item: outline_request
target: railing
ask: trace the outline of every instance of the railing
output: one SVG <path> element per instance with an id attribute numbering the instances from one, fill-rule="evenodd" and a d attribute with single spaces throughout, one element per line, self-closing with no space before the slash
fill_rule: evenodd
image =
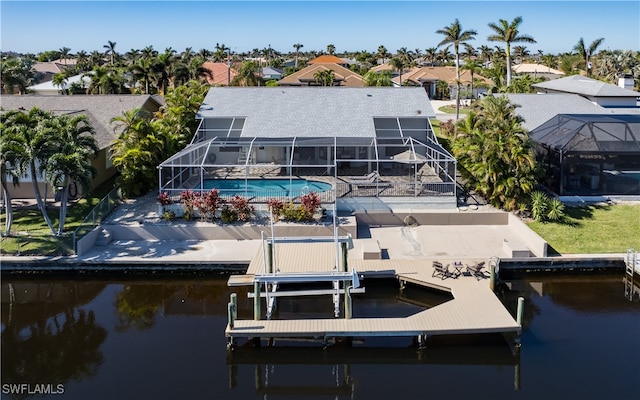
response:
<path id="1" fill-rule="evenodd" d="M 73 233 L 73 249 L 77 254 L 77 241 L 79 240 L 102 222 L 105 217 L 109 215 L 116 205 L 118 205 L 121 198 L 119 188 L 117 187 L 112 190 L 104 197 L 100 201 L 91 211 Z"/>
<path id="2" fill-rule="evenodd" d="M 382 182 L 374 182 L 370 183 L 336 183 L 336 193 L 338 197 L 352 198 L 357 197 L 428 197 L 433 196 L 438 197 L 455 195 L 455 184 L 446 182 L 416 183 Z"/>
<path id="3" fill-rule="evenodd" d="M 218 189 L 218 197 L 227 202 L 234 196 L 239 195 L 249 200 L 250 203 L 266 203 L 273 198 L 283 202 L 298 201 L 301 195 L 305 195 L 312 191 L 306 186 L 299 190 L 294 190 L 291 194 L 288 190 L 278 189 L 266 189 L 254 190 L 250 189 L 245 191 L 241 189 Z M 335 190 L 326 190 L 328 191 L 316 192 L 323 203 L 334 203 L 336 196 Z M 162 191 L 169 196 L 174 204 L 180 202 L 181 193 L 186 189 L 167 189 Z M 195 193 L 200 193 L 201 196 L 211 191 L 211 189 L 189 189 Z"/>

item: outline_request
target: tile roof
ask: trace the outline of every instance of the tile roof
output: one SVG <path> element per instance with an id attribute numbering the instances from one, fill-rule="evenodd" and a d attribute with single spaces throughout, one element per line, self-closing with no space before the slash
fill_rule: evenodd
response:
<path id="1" fill-rule="evenodd" d="M 227 86 L 229 82 L 229 80 L 233 80 L 237 73 L 232 64 L 229 76 L 229 67 L 227 63 L 221 62 L 213 63 L 215 62 L 203 62 L 203 68 L 207 69 L 212 73 L 212 78 L 208 77 L 207 78 L 208 83 L 212 85 Z"/>
<path id="2" fill-rule="evenodd" d="M 558 92 L 573 93 L 581 95 L 597 97 L 636 97 L 640 96 L 640 92 L 622 88 L 618 86 L 590 78 L 579 75 L 574 75 L 532 85 L 534 87 L 540 89 Z"/>
<path id="3" fill-rule="evenodd" d="M 284 86 L 307 86 L 316 82 L 314 76 L 318 71 L 325 70 L 332 70 L 335 76 L 335 80 L 340 82 L 340 86 L 353 87 L 364 87 L 364 82 L 362 76 L 352 71 L 337 64 L 313 64 L 281 79 L 277 84 Z"/>
<path id="4" fill-rule="evenodd" d="M 523 63 L 511 66 L 514 73 L 534 73 L 547 74 L 564 75 L 566 74 L 562 71 L 548 67 L 544 65 L 533 63 Z"/>
<path id="5" fill-rule="evenodd" d="M 308 62 L 309 65 L 316 64 L 327 64 L 331 63 L 344 65 L 348 64 L 346 61 L 340 58 L 333 55 L 322 55 L 313 59 Z"/>
<path id="6" fill-rule="evenodd" d="M 109 147 L 118 136 L 110 120 L 115 117 L 121 116 L 123 112 L 138 108 L 144 108 L 150 111 L 157 111 L 161 104 L 156 97 L 148 95 L 82 95 L 60 96 L 52 95 L 48 96 L 26 95 L 3 95 L 1 99 L 1 107 L 3 111 L 20 109 L 29 110 L 34 107 L 51 112 L 57 115 L 68 114 L 86 114 L 96 132 L 95 136 L 100 149 Z"/>
<path id="7" fill-rule="evenodd" d="M 402 82 L 410 81 L 419 84 L 425 81 L 432 81 L 439 80 L 447 82 L 449 84 L 455 84 L 456 76 L 455 67 L 439 67 L 428 66 L 424 67 L 416 67 L 402 75 Z M 460 69 L 460 78 L 462 83 L 471 83 L 471 76 L 470 71 L 466 70 Z M 476 79 L 483 81 L 487 83 L 492 83 L 490 80 L 476 73 L 473 77 Z M 394 77 L 393 80 L 397 85 L 400 77 Z"/>
<path id="8" fill-rule="evenodd" d="M 276 137 L 280 138 L 305 137 L 375 137 L 374 117 L 414 117 L 424 119 L 434 117 L 435 113 L 423 88 L 352 88 L 302 87 L 282 88 L 254 87 L 232 88 L 214 87 L 209 90 L 198 114 L 198 118 L 246 117 L 241 137 Z"/>

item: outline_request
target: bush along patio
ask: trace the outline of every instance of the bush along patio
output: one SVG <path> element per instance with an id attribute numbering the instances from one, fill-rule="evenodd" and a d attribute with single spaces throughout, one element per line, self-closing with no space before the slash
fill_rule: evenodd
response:
<path id="1" fill-rule="evenodd" d="M 216 222 L 226 224 L 238 222 L 248 222 L 257 218 L 255 206 L 250 204 L 248 198 L 238 195 L 226 200 L 220 197 L 218 189 L 213 189 L 208 192 L 203 192 L 188 190 L 181 192 L 179 200 L 171 197 L 165 192 L 161 193 L 157 199 L 160 206 L 160 215 L 162 219 L 169 221 L 179 218 L 189 221 L 197 218 L 201 221 Z M 274 198 L 268 200 L 267 207 L 273 222 L 283 221 L 290 222 L 311 222 L 315 221 L 322 206 L 320 197 L 317 193 L 312 191 L 299 197 L 300 204 L 296 204 L 292 201 L 287 202 Z"/>

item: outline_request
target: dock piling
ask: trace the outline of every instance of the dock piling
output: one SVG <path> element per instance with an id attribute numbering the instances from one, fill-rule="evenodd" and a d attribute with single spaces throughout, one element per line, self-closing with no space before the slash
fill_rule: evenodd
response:
<path id="1" fill-rule="evenodd" d="M 518 298 L 517 309 L 517 317 L 516 321 L 518 325 L 520 325 L 521 329 L 515 340 L 517 345 L 521 344 L 520 343 L 520 338 L 522 330 L 522 325 L 524 309 L 524 300 L 523 296 Z"/>
<path id="2" fill-rule="evenodd" d="M 342 265 L 342 272 L 347 272 L 348 270 L 348 261 L 347 263 L 348 255 L 348 250 L 347 243 L 342 241 L 341 245 Z"/>
<path id="3" fill-rule="evenodd" d="M 350 290 L 351 290 L 351 286 L 347 285 L 345 288 L 345 319 L 351 319 L 352 317 L 352 302 Z"/>
<path id="4" fill-rule="evenodd" d="M 257 280 L 255 283 L 254 281 L 254 293 L 255 297 L 254 298 L 254 320 L 260 320 L 260 313 L 261 313 L 260 309 L 261 303 L 260 288 L 260 284 Z"/>
<path id="5" fill-rule="evenodd" d="M 496 269 L 495 264 L 491 263 L 490 266 L 490 289 L 493 291 L 495 291 L 496 278 Z"/>
<path id="6" fill-rule="evenodd" d="M 273 264 L 273 245 L 270 241 L 267 244 L 267 255 L 266 253 L 267 259 L 267 273 L 271 275 L 274 271 Z"/>

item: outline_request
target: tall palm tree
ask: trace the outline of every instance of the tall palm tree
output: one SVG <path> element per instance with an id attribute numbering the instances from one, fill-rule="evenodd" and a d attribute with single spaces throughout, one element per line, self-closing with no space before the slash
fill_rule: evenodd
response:
<path id="1" fill-rule="evenodd" d="M 496 41 L 505 43 L 506 66 L 507 73 L 506 84 L 508 86 L 510 85 L 512 77 L 511 60 L 511 43 L 521 42 L 528 43 L 536 43 L 532 36 L 520 34 L 518 28 L 522 21 L 522 17 L 518 16 L 511 23 L 501 18 L 498 23 L 489 23 L 488 26 L 495 32 L 487 38 L 490 41 Z"/>
<path id="2" fill-rule="evenodd" d="M 109 40 L 107 44 L 102 47 L 106 49 L 105 54 L 110 56 L 110 63 L 113 67 L 114 63 L 114 60 L 117 54 L 115 50 L 116 42 L 115 42 Z"/>
<path id="3" fill-rule="evenodd" d="M 383 63 L 385 62 L 387 58 L 391 56 L 387 49 L 384 45 L 380 45 L 378 48 L 376 55 L 377 60 L 378 59 L 381 59 Z"/>
<path id="4" fill-rule="evenodd" d="M 45 132 L 57 139 L 49 150 L 50 154 L 46 164 L 46 177 L 51 186 L 61 189 L 59 225 L 56 235 L 62 235 L 65 223 L 70 183 L 80 184 L 84 192 L 88 191 L 92 179 L 95 175 L 96 171 L 91 163 L 98 153 L 98 145 L 94 136 L 95 132 L 88 119 L 85 115 L 70 116 L 66 115 L 61 115 L 47 122 Z"/>
<path id="5" fill-rule="evenodd" d="M 586 76 L 589 77 L 590 73 L 591 67 L 590 57 L 592 57 L 597 49 L 601 44 L 604 40 L 604 38 L 600 38 L 596 39 L 586 48 L 583 38 L 581 37 L 576 45 L 574 49 L 578 54 L 582 58 L 586 72 Z"/>
<path id="6" fill-rule="evenodd" d="M 398 71 L 399 77 L 399 85 L 402 86 L 402 74 L 406 65 L 405 61 L 402 58 L 398 57 L 394 57 L 390 59 L 389 64 L 390 65 L 392 66 L 394 70 Z"/>
<path id="7" fill-rule="evenodd" d="M 258 65 L 255 61 L 244 61 L 239 69 L 237 74 L 234 78 L 231 83 L 234 86 L 260 86 L 262 79 L 260 75 L 260 69 Z"/>
<path id="8" fill-rule="evenodd" d="M 152 80 L 153 80 L 154 74 L 152 59 L 148 58 L 140 58 L 135 64 L 130 67 L 133 79 L 137 83 L 141 81 L 145 88 L 145 94 L 150 94 L 149 87 Z"/>
<path id="9" fill-rule="evenodd" d="M 471 98 L 473 99 L 475 98 L 474 93 L 474 75 L 475 73 L 479 73 L 481 71 L 482 65 L 478 60 L 474 59 L 468 59 L 465 63 L 461 68 L 470 72 L 471 88 Z"/>
<path id="10" fill-rule="evenodd" d="M 326 48 L 327 52 L 329 55 L 333 55 L 335 51 L 335 45 L 331 44 L 328 44 Z"/>
<path id="11" fill-rule="evenodd" d="M 425 57 L 427 61 L 431 66 L 435 63 L 437 55 L 437 47 L 430 47 L 432 48 L 427 48 L 425 51 Z"/>
<path id="12" fill-rule="evenodd" d="M 71 49 L 67 47 L 63 47 L 59 49 L 60 57 L 63 61 L 65 66 L 67 65 L 67 60 L 70 55 L 70 51 Z"/>
<path id="13" fill-rule="evenodd" d="M 456 61 L 455 67 L 456 69 L 456 121 L 459 117 L 460 102 L 459 98 L 460 88 L 460 76 L 459 67 L 460 69 L 459 48 L 460 44 L 464 44 L 469 41 L 475 39 L 476 31 L 474 30 L 463 31 L 458 19 L 456 19 L 453 23 L 435 32 L 444 35 L 444 39 L 438 44 L 438 47 L 445 45 L 453 45 Z"/>
<path id="14" fill-rule="evenodd" d="M 305 45 L 298 43 L 297 43 L 292 46 L 294 47 L 296 51 L 295 58 L 295 67 L 297 70 L 298 66 L 298 62 L 300 50 Z"/>
<path id="15" fill-rule="evenodd" d="M 16 110 L 12 110 L 5 113 L 0 114 L 0 179 L 2 187 L 3 196 L 6 213 L 5 218 L 5 228 L 2 234 L 4 236 L 10 236 L 13 218 L 12 200 L 8 187 L 7 178 L 11 177 L 11 181 L 14 186 L 19 186 L 20 181 L 20 177 L 25 175 L 27 170 L 27 159 L 26 148 L 22 139 L 14 130 L 8 128 L 5 121 L 11 121 L 16 113 L 21 112 Z"/>
<path id="16" fill-rule="evenodd" d="M 363 76 L 365 85 L 366 86 L 384 87 L 393 86 L 392 79 L 392 75 L 390 70 L 386 70 L 378 73 L 373 71 L 369 71 Z"/>
<path id="17" fill-rule="evenodd" d="M 63 95 L 64 94 L 68 94 L 68 90 L 67 86 L 68 78 L 64 72 L 62 72 L 55 74 L 52 78 L 52 84 L 59 87 Z"/>
<path id="18" fill-rule="evenodd" d="M 155 57 L 152 65 L 152 69 L 154 73 L 155 77 L 156 85 L 158 92 L 164 95 L 169 87 L 172 79 L 171 74 L 171 66 L 173 62 L 173 54 L 170 52 L 165 52 Z"/>
<path id="19" fill-rule="evenodd" d="M 16 165 L 26 165 L 30 175 L 38 208 L 42 214 L 47 225 L 53 234 L 56 234 L 47 212 L 46 206 L 41 195 L 37 177 L 46 169 L 46 162 L 50 153 L 48 150 L 50 144 L 55 142 L 44 133 L 44 129 L 46 122 L 53 119 L 53 115 L 37 108 L 33 108 L 26 112 L 16 112 L 5 119 L 5 130 L 13 135 L 13 143 L 19 143 L 23 150 L 18 157 L 13 160 Z"/>

